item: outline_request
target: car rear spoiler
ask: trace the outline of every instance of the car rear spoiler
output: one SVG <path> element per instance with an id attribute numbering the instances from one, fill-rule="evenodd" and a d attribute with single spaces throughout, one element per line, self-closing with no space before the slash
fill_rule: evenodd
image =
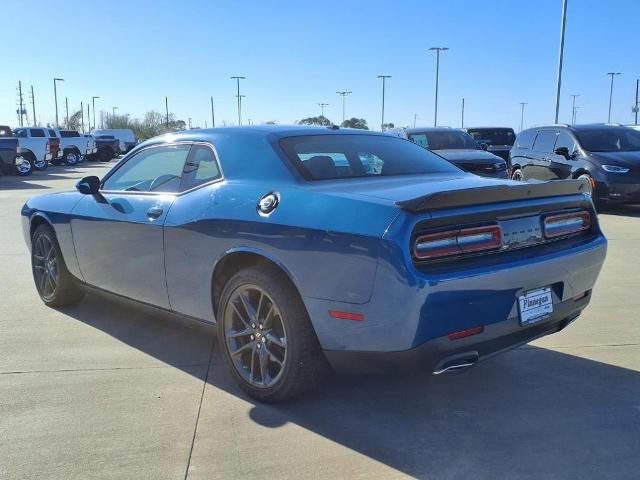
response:
<path id="1" fill-rule="evenodd" d="M 514 184 L 505 184 L 456 190 L 437 192 L 407 200 L 396 202 L 398 206 L 405 210 L 416 213 L 460 207 L 539 198 L 580 194 L 590 192 L 589 180 L 585 179 L 569 180 L 529 183 L 525 182 Z"/>

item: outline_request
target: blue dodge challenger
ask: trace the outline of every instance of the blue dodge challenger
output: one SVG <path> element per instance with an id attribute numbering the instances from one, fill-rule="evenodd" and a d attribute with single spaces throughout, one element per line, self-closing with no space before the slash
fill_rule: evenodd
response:
<path id="1" fill-rule="evenodd" d="M 577 318 L 588 302 L 606 254 L 606 240 L 599 227 L 586 181 L 525 183 L 478 177 L 462 171 L 435 154 L 407 140 L 382 134 L 337 128 L 265 126 L 200 130 L 159 136 L 136 147 L 101 179 L 89 175 L 78 182 L 77 191 L 33 197 L 22 209 L 24 235 L 31 252 L 33 275 L 38 293 L 47 306 L 67 306 L 79 301 L 86 290 L 122 297 L 183 316 L 217 324 L 220 348 L 234 378 L 249 395 L 261 401 L 282 401 L 312 388 L 331 367 L 363 371 L 422 369 L 437 373 L 466 368 L 490 356 L 562 329 Z"/>

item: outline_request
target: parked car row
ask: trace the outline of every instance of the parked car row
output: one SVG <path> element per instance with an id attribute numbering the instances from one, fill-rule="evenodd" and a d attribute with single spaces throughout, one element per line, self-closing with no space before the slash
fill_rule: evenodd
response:
<path id="1" fill-rule="evenodd" d="M 28 176 L 34 171 L 45 170 L 50 164 L 55 165 L 65 164 L 71 166 L 84 162 L 85 160 L 107 162 L 121 154 L 130 151 L 136 144 L 134 132 L 128 129 L 96 130 L 90 134 L 82 134 L 76 130 L 45 127 L 19 127 L 13 130 L 7 126 L 0 126 L 0 167 L 1 173 Z"/>
<path id="2" fill-rule="evenodd" d="M 587 179 L 591 187 L 593 200 L 597 205 L 616 203 L 640 203 L 640 126 L 627 126 L 612 124 L 567 125 L 559 124 L 529 128 L 516 135 L 512 128 L 490 127 L 456 129 L 447 127 L 392 129 L 389 134 L 406 138 L 440 155 L 463 170 L 485 177 L 504 178 L 520 181 L 542 181 L 566 179 Z"/>

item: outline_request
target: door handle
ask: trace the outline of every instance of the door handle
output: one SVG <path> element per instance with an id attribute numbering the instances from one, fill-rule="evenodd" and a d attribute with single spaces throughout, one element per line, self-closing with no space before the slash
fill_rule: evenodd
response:
<path id="1" fill-rule="evenodd" d="M 163 212 L 163 208 L 159 206 L 152 206 L 154 207 L 150 207 L 147 211 L 147 216 L 152 219 L 156 219 L 160 217 L 161 216 Z"/>

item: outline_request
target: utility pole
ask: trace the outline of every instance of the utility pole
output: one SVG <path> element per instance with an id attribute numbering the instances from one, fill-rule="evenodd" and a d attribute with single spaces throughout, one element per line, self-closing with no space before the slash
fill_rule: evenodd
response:
<path id="1" fill-rule="evenodd" d="M 101 97 L 97 96 L 93 96 L 92 98 L 93 114 L 93 128 L 96 129 L 96 125 L 95 110 L 95 99 L 99 99 Z M 88 109 L 88 106 L 87 107 Z"/>
<path id="2" fill-rule="evenodd" d="M 606 74 L 611 76 L 610 89 L 609 101 L 608 114 L 608 119 L 607 123 L 611 123 L 611 117 L 612 99 L 613 91 L 614 77 L 622 74 L 619 72 L 610 72 Z"/>
<path id="3" fill-rule="evenodd" d="M 168 102 L 168 98 L 166 95 L 165 99 L 165 103 L 166 119 L 166 127 L 168 130 L 169 126 L 169 119 Z"/>
<path id="4" fill-rule="evenodd" d="M 414 129 L 416 127 L 416 123 L 418 115 L 419 114 L 414 114 L 413 125 Z"/>
<path id="5" fill-rule="evenodd" d="M 567 6 L 567 0 L 563 0 L 561 31 L 559 53 L 557 80 L 556 104 L 555 113 L 555 119 L 554 123 L 557 124 L 559 117 L 560 98 L 561 90 L 561 85 L 563 62 L 564 45 L 565 35 L 566 20 Z"/>
<path id="6" fill-rule="evenodd" d="M 210 97 L 211 103 L 211 112 L 212 124 L 212 128 L 215 128 L 215 118 L 214 107 L 213 98 L 212 96 Z"/>
<path id="7" fill-rule="evenodd" d="M 31 85 L 31 93 L 32 113 L 33 117 L 32 122 L 35 127 L 37 123 L 36 118 L 35 99 L 33 85 Z"/>
<path id="8" fill-rule="evenodd" d="M 18 85 L 19 113 L 18 111 L 19 117 L 19 125 L 24 127 L 23 122 L 23 116 L 24 112 L 23 103 L 23 96 L 22 92 L 21 81 L 19 81 Z"/>
<path id="9" fill-rule="evenodd" d="M 321 109 L 321 117 L 324 117 L 324 108 L 330 105 L 327 103 L 317 103 L 318 107 L 319 105 Z"/>
<path id="10" fill-rule="evenodd" d="M 634 125 L 638 125 L 638 113 L 639 107 L 638 102 L 639 104 L 639 93 L 640 79 L 637 79 L 636 82 L 635 106 L 634 111 L 635 116 Z"/>
<path id="11" fill-rule="evenodd" d="M 428 51 L 436 51 L 436 71 L 435 92 L 435 96 L 434 119 L 434 127 L 438 126 L 437 125 L 438 101 L 439 72 L 439 60 L 441 51 L 446 51 L 450 48 L 446 47 L 431 47 Z"/>
<path id="12" fill-rule="evenodd" d="M 572 94 L 572 120 L 571 122 L 573 126 L 576 122 L 576 98 L 580 96 L 579 94 Z"/>
<path id="13" fill-rule="evenodd" d="M 69 116 L 68 97 L 65 96 L 65 112 L 66 124 L 65 124 L 68 129 L 69 126 Z"/>
<path id="14" fill-rule="evenodd" d="M 113 106 L 112 109 L 112 122 L 113 120 L 114 118 L 115 120 L 115 110 L 119 108 L 118 106 Z"/>
<path id="15" fill-rule="evenodd" d="M 101 129 L 104 129 L 104 112 L 102 109 L 100 113 L 101 123 Z"/>
<path id="16" fill-rule="evenodd" d="M 525 104 L 526 106 L 527 102 L 520 102 L 521 108 L 521 116 L 520 129 L 520 133 L 523 129 L 524 112 Z"/>
<path id="17" fill-rule="evenodd" d="M 60 81 L 64 81 L 64 79 L 60 78 L 54 78 L 53 81 L 54 87 L 54 91 L 55 111 L 55 116 L 56 120 L 55 123 L 56 127 L 59 127 L 58 111 L 57 92 L 57 87 L 56 82 Z"/>
<path id="18" fill-rule="evenodd" d="M 241 126 L 242 124 L 242 118 L 241 114 L 242 108 L 242 102 L 240 92 L 240 80 L 246 79 L 246 77 L 242 76 L 232 76 L 231 79 L 235 79 L 237 84 L 237 93 L 236 98 L 237 96 L 238 110 L 238 125 Z"/>
<path id="19" fill-rule="evenodd" d="M 384 119 L 385 99 L 385 87 L 386 79 L 391 78 L 391 76 L 389 75 L 378 75 L 377 78 L 382 79 L 382 99 L 381 120 L 381 131 L 384 131 Z"/>
<path id="20" fill-rule="evenodd" d="M 84 118 L 84 108 L 82 100 L 81 102 L 81 110 L 80 108 L 81 116 L 81 125 L 82 133 L 85 133 Z"/>
<path id="21" fill-rule="evenodd" d="M 337 91 L 336 93 L 342 97 L 342 122 L 344 123 L 346 117 L 345 114 L 346 110 L 345 108 L 346 100 L 346 96 L 352 93 L 351 91 Z"/>
<path id="22" fill-rule="evenodd" d="M 461 128 L 464 128 L 464 121 L 465 103 L 465 99 L 463 96 L 462 100 L 461 117 Z"/>
<path id="23" fill-rule="evenodd" d="M 90 133 L 91 129 L 91 125 L 90 108 L 89 103 L 87 103 L 87 116 L 88 130 Z M 94 127 L 95 129 L 95 125 L 94 123 Z"/>

